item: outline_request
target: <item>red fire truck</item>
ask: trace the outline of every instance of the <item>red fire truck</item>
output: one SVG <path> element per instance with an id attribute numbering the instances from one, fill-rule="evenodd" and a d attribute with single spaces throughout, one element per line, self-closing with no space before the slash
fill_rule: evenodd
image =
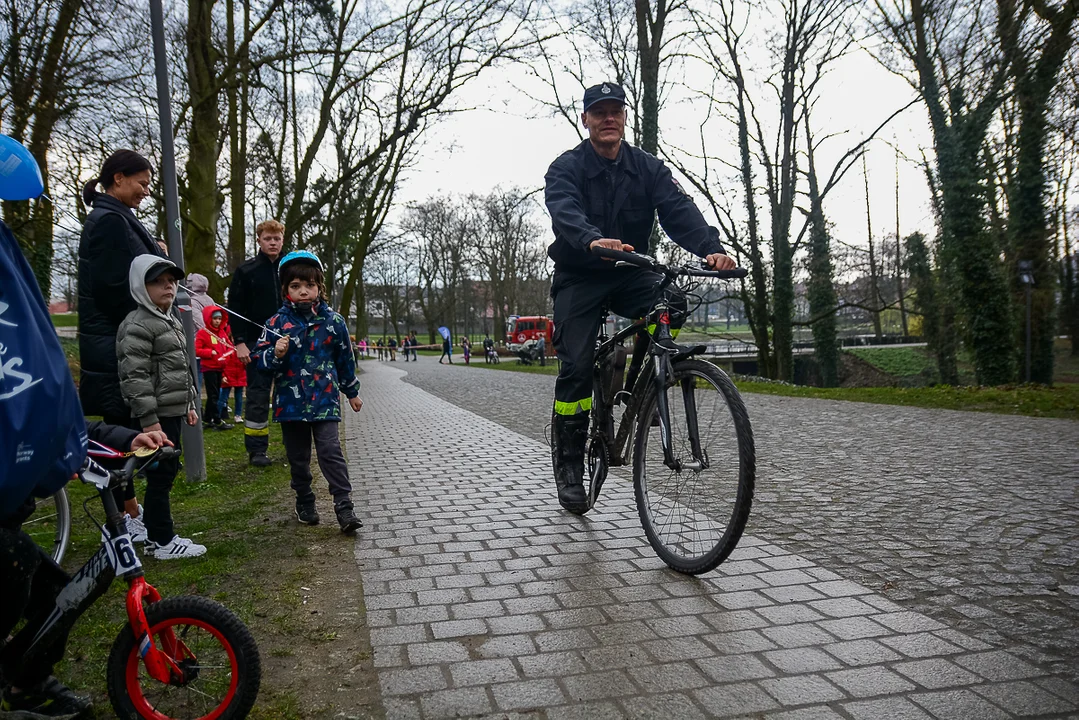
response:
<path id="1" fill-rule="evenodd" d="M 553 319 L 543 316 L 509 316 L 507 323 L 506 343 L 508 348 L 511 352 L 517 352 L 527 344 L 532 344 L 542 336 L 545 340 L 547 353 L 553 353 L 553 344 L 552 339 L 554 327 Z"/>

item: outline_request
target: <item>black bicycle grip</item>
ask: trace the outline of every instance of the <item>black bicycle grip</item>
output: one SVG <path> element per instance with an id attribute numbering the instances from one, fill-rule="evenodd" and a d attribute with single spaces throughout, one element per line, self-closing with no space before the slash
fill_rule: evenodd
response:
<path id="1" fill-rule="evenodd" d="M 642 267 L 651 267 L 654 261 L 649 257 L 635 253 L 615 250 L 601 246 L 594 246 L 589 249 L 591 253 L 601 257 L 617 261 L 622 261 Z"/>
<path id="2" fill-rule="evenodd" d="M 691 270 L 690 274 L 694 276 L 703 277 L 710 277 L 722 279 L 739 279 L 747 277 L 749 272 L 747 268 L 739 267 L 725 270 L 711 270 L 707 269 L 695 270 Z M 702 260 L 702 265 L 705 263 Z"/>

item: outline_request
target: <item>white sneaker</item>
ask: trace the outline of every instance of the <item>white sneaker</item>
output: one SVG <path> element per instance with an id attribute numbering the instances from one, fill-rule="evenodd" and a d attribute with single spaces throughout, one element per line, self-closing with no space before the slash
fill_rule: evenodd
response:
<path id="1" fill-rule="evenodd" d="M 240 424 L 244 422 L 243 417 L 240 415 L 235 415 L 234 417 L 234 421 L 236 424 Z"/>
<path id="2" fill-rule="evenodd" d="M 125 518 L 128 532 L 133 542 L 145 542 L 148 540 L 146 527 L 142 519 L 142 514 L 143 510 L 141 505 L 139 505 L 139 516 L 135 517 L 125 514 Z"/>
<path id="3" fill-rule="evenodd" d="M 170 542 L 163 545 L 159 545 L 151 541 L 146 542 L 145 554 L 158 559 L 175 559 L 200 556 L 206 553 L 206 547 L 195 543 L 190 539 L 174 536 Z"/>

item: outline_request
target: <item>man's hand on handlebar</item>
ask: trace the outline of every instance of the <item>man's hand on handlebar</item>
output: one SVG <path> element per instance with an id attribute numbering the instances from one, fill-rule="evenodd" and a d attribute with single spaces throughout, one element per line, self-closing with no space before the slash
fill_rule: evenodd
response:
<path id="1" fill-rule="evenodd" d="M 715 270 L 726 270 L 736 268 L 736 263 L 734 259 L 727 255 L 722 253 L 712 253 L 705 257 L 704 263 L 708 269 Z"/>
<path id="2" fill-rule="evenodd" d="M 141 448 L 145 448 L 155 450 L 163 446 L 171 447 L 174 445 L 161 430 L 154 430 L 141 433 L 134 438 L 131 444 L 131 451 Z"/>
<path id="3" fill-rule="evenodd" d="M 634 246 L 626 244 L 617 239 L 603 238 L 599 238 L 590 242 L 589 249 L 591 250 L 597 247 L 601 247 L 613 250 L 627 252 L 634 252 Z M 606 260 L 610 260 L 610 258 L 603 258 Z"/>

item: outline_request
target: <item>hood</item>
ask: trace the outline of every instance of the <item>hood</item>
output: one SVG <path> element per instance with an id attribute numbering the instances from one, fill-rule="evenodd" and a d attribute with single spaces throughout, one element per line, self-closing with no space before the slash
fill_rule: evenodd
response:
<path id="1" fill-rule="evenodd" d="M 185 283 L 190 292 L 201 294 L 206 294 L 209 286 L 208 278 L 202 274 L 192 273 L 187 276 Z"/>
<path id="2" fill-rule="evenodd" d="M 145 278 L 151 268 L 160 264 L 166 264 L 173 267 L 178 267 L 175 263 L 168 259 L 160 256 L 146 254 L 137 256 L 132 262 L 129 271 L 129 288 L 132 296 L 138 305 L 160 315 L 169 315 L 166 313 L 162 313 L 158 307 L 152 303 L 147 292 Z"/>
<path id="3" fill-rule="evenodd" d="M 210 332 L 220 336 L 226 336 L 229 332 L 228 313 L 224 307 L 212 304 L 202 308 L 202 316 L 205 328 Z M 217 329 L 213 328 L 211 321 L 211 317 L 214 311 L 221 311 L 223 318 L 221 326 Z"/>

